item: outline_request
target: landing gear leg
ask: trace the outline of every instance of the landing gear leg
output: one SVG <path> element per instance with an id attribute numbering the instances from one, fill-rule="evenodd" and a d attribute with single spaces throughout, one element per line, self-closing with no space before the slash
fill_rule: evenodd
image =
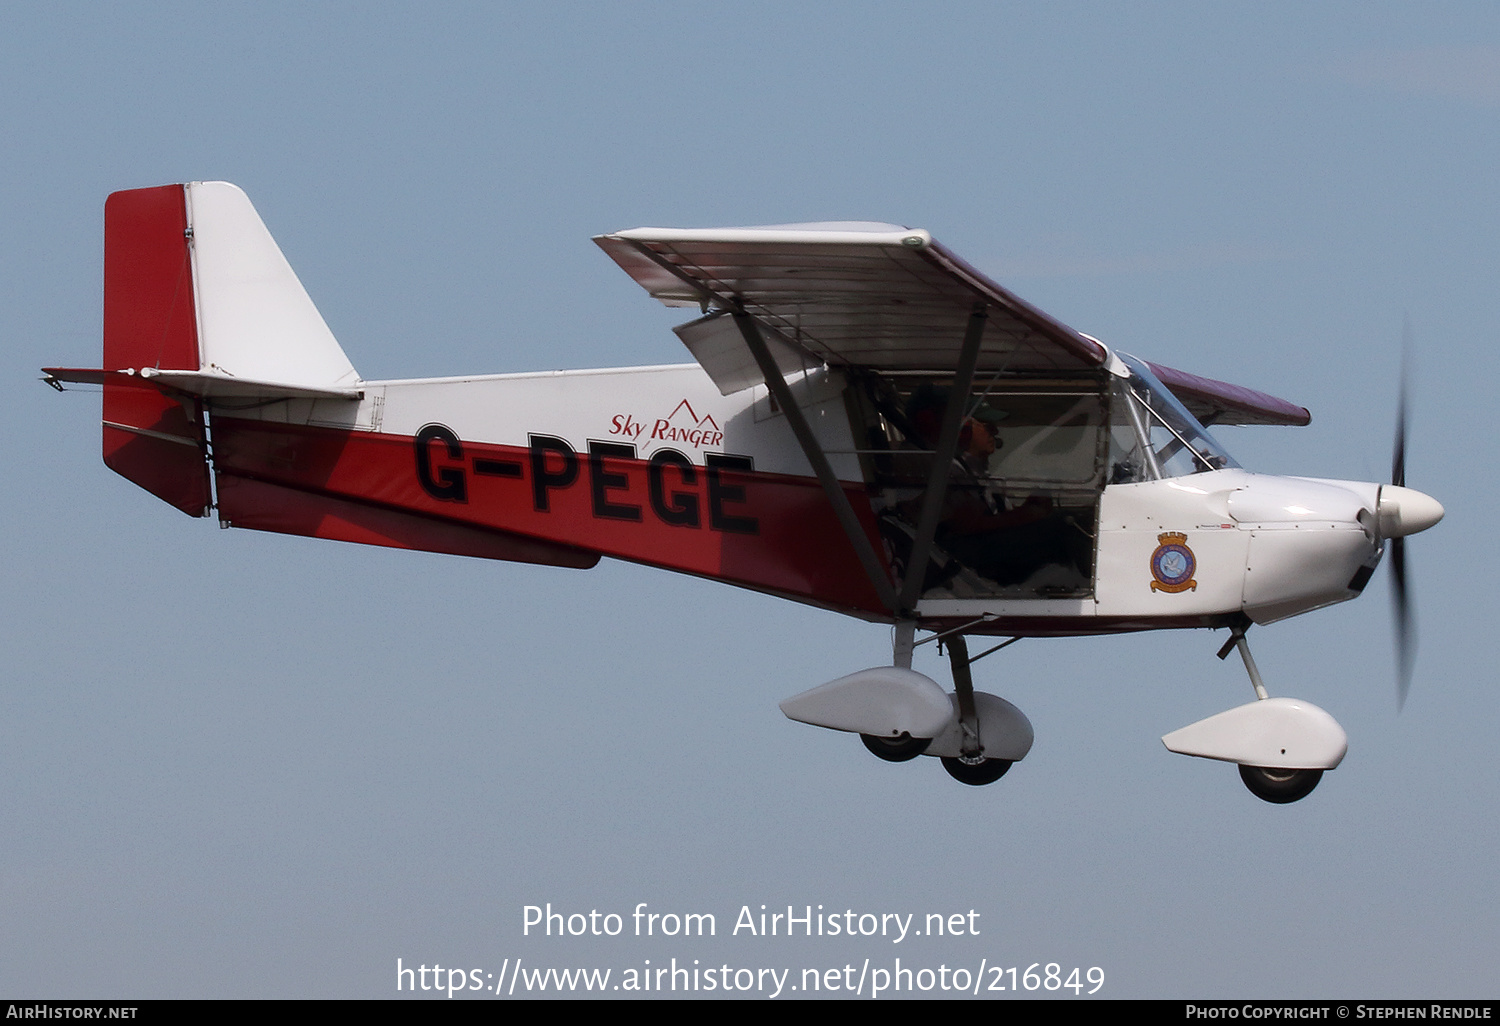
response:
<path id="1" fill-rule="evenodd" d="M 911 669 L 913 655 L 916 624 L 914 620 L 901 620 L 896 623 L 893 629 L 893 665 L 905 669 Z"/>
<path id="2" fill-rule="evenodd" d="M 1298 801 L 1311 793 L 1320 781 L 1323 774 L 1323 769 L 1279 768 L 1240 764 L 1239 769 L 1242 780 L 1253 795 L 1269 803 L 1286 804 Z M 1249 623 L 1242 623 L 1231 628 L 1231 636 L 1218 652 L 1219 659 L 1226 659 L 1231 649 L 1238 649 L 1259 701 L 1267 701 L 1270 697 L 1249 649 L 1245 636 Z"/>
<path id="3" fill-rule="evenodd" d="M 1231 649 L 1238 649 L 1258 699 L 1265 700 L 1270 698 L 1249 649 L 1245 636 L 1248 627 L 1247 623 L 1237 625 L 1232 628 L 1231 636 L 1221 648 L 1217 654 L 1220 660 L 1226 659 Z"/>
<path id="4" fill-rule="evenodd" d="M 946 639 L 958 706 L 961 747 L 959 757 L 942 757 L 943 768 L 955 779 L 971 786 L 982 786 L 999 780 L 1013 764 L 1009 760 L 985 758 L 982 752 L 979 725 L 966 640 L 960 633 Z"/>

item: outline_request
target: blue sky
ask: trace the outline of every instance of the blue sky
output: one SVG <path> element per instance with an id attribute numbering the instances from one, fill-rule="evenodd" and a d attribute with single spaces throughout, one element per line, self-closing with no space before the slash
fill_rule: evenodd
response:
<path id="1" fill-rule="evenodd" d="M 1486 643 L 1497 559 L 1482 513 L 1494 507 L 1500 15 L 1490 4 L 1020 4 L 18 5 L 0 12 L 0 296 L 5 424 L 0 728 L 0 994 L 46 996 L 395 997 L 395 961 L 497 972 L 502 961 L 623 968 L 673 959 L 799 969 L 875 963 L 1102 967 L 1105 997 L 1494 996 L 1497 933 L 1493 656 Z M 1018 703 L 1038 729 L 1034 752 L 993 788 L 960 788 L 930 760 L 892 767 L 848 739 L 785 721 L 778 700 L 887 657 L 887 630 L 716 585 L 615 563 L 582 573 L 227 531 L 187 519 L 102 467 L 95 398 L 42 388 L 36 368 L 99 359 L 102 200 L 112 190 L 194 179 L 230 179 L 247 190 L 355 365 L 366 378 L 680 362 L 673 322 L 587 240 L 636 224 L 699 226 L 855 218 L 919 225 L 1034 304 L 1127 352 L 1287 397 L 1313 410 L 1309 428 L 1221 431 L 1242 464 L 1268 472 L 1379 481 L 1388 471 L 1403 316 L 1417 340 L 1408 481 L 1442 500 L 1448 519 L 1409 545 L 1422 642 L 1412 699 L 1396 714 L 1385 574 L 1356 602 L 1251 633 L 1269 688 L 1328 708 L 1350 732 L 1350 755 L 1307 801 L 1278 809 L 1247 795 L 1232 768 L 1168 755 L 1159 735 L 1252 697 L 1241 667 L 1211 658 L 1224 636 L 1197 632 L 1022 643 L 976 665 L 976 684 Z M 739 908 L 763 904 L 883 913 L 980 912 L 980 935 L 906 942 L 728 936 Z M 716 913 L 713 940 L 523 937 L 524 905 Z M 927 649 L 917 667 L 947 678 Z"/>

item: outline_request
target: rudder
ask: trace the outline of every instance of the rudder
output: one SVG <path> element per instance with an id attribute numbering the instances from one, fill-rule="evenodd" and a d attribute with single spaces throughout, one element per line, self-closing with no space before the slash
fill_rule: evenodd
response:
<path id="1" fill-rule="evenodd" d="M 174 185 L 113 193 L 105 205 L 104 306 L 103 368 L 106 372 L 145 368 L 196 371 L 200 366 L 193 277 L 184 185 Z M 103 460 L 109 468 L 192 516 L 206 516 L 212 502 L 202 410 L 192 396 L 173 397 L 132 377 L 127 383 L 113 383 L 106 374 L 103 386 Z"/>

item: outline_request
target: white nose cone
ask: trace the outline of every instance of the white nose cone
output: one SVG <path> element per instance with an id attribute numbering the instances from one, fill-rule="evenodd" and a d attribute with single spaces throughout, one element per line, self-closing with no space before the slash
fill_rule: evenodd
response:
<path id="1" fill-rule="evenodd" d="M 1404 487 L 1392 485 L 1382 485 L 1379 492 L 1378 511 L 1381 535 L 1388 538 L 1410 535 L 1430 528 L 1442 519 L 1445 511 L 1439 502 L 1424 493 Z"/>

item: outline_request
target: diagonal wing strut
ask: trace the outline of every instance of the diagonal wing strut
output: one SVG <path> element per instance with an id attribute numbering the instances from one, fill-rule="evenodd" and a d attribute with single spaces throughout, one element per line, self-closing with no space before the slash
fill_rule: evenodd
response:
<path id="1" fill-rule="evenodd" d="M 735 322 L 763 375 L 769 390 L 785 414 L 797 440 L 816 475 L 882 604 L 897 613 L 897 595 L 846 494 L 840 485 L 803 412 L 793 396 L 753 317 L 745 312 L 742 304 L 736 304 L 732 311 Z"/>
<path id="2" fill-rule="evenodd" d="M 976 366 L 987 319 L 987 306 L 976 302 L 970 315 L 952 388 L 949 395 L 921 509 L 916 538 L 900 594 L 896 592 L 834 472 L 754 320 L 739 303 L 731 310 L 735 323 L 761 371 L 768 388 L 787 418 L 801 449 L 811 465 L 880 601 L 900 620 L 913 618 L 911 611 L 920 596 L 960 434 L 962 419 Z"/>

